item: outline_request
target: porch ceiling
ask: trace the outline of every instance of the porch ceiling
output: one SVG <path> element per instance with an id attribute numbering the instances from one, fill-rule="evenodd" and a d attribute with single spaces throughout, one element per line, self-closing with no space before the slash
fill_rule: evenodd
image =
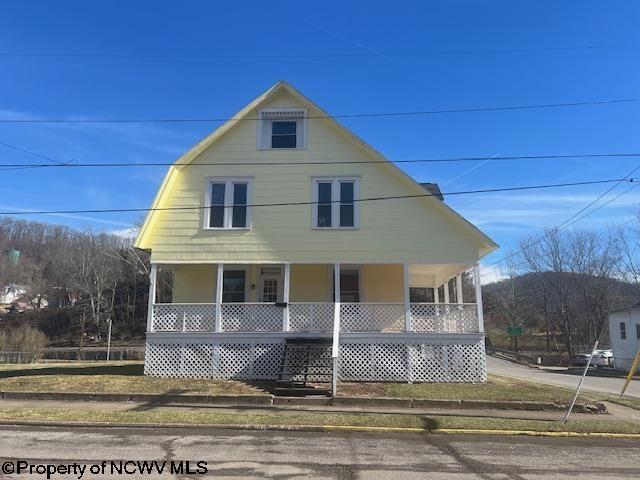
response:
<path id="1" fill-rule="evenodd" d="M 409 268 L 410 282 L 412 286 L 437 287 L 441 285 L 448 280 L 469 269 L 473 268 L 473 264 L 452 263 L 450 264 L 410 264 Z M 203 268 L 203 272 L 207 272 L 207 266 L 210 270 L 215 264 L 206 263 L 198 264 L 192 264 L 160 264 L 160 266 L 174 271 L 180 266 L 189 265 L 192 267 L 199 265 Z M 262 263 L 249 262 L 241 264 L 226 264 L 226 268 L 231 268 L 249 265 L 272 266 L 279 266 L 283 264 L 275 263 Z M 378 264 L 370 264 L 342 263 L 343 267 L 363 265 L 380 265 Z M 292 265 L 325 265 L 327 264 L 307 263 L 292 263 Z M 391 264 L 395 266 L 400 264 Z"/>
<path id="2" fill-rule="evenodd" d="M 461 264 L 411 264 L 409 267 L 410 283 L 415 286 L 434 287 L 438 287 L 451 278 L 473 267 L 473 265 Z"/>

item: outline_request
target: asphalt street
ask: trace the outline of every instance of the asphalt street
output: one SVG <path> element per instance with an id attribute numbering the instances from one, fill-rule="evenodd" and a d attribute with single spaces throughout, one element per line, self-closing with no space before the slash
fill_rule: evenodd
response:
<path id="1" fill-rule="evenodd" d="M 21 460 L 31 465 L 46 464 L 87 466 L 83 478 L 146 478 L 289 479 L 302 478 L 325 479 L 378 479 L 382 480 L 425 479 L 455 480 L 460 479 L 555 479 L 578 478 L 582 480 L 625 479 L 637 478 L 640 471 L 640 444 L 636 440 L 499 436 L 404 434 L 333 433 L 252 431 L 211 429 L 140 429 L 30 427 L 0 427 L 0 465 Z M 163 474 L 110 474 L 109 467 L 111 460 L 141 461 L 146 460 L 171 461 L 190 460 L 191 471 L 197 470 L 197 462 L 205 462 L 206 474 L 181 475 L 170 473 L 167 465 Z M 47 478 L 37 474 L 24 474 L 4 474 L 3 479 Z M 107 460 L 107 474 L 90 475 L 91 465 L 100 465 Z M 78 478 L 78 466 L 74 473 L 50 477 L 58 479 Z"/>
<path id="2" fill-rule="evenodd" d="M 566 369 L 544 369 L 532 368 L 489 356 L 487 356 L 487 364 L 488 372 L 493 374 L 505 376 L 574 389 L 577 387 L 580 378 L 578 374 L 567 373 Z M 594 376 L 595 372 L 590 370 L 586 378 L 582 388 L 590 391 L 612 395 L 619 395 L 625 380 L 623 378 L 603 377 Z M 632 380 L 628 388 L 625 393 L 625 396 L 640 398 L 640 381 Z"/>

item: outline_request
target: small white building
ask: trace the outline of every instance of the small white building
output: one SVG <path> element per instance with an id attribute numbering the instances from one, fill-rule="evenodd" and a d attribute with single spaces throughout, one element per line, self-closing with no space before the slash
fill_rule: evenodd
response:
<path id="1" fill-rule="evenodd" d="M 10 305 L 15 302 L 21 297 L 27 293 L 27 287 L 22 285 L 13 284 L 9 284 L 4 286 L 0 288 L 0 305 Z"/>
<path id="2" fill-rule="evenodd" d="M 631 368 L 634 359 L 640 347 L 640 301 L 628 309 L 612 312 L 609 316 L 609 328 L 611 344 L 613 350 L 615 366 L 616 368 L 627 370 Z"/>

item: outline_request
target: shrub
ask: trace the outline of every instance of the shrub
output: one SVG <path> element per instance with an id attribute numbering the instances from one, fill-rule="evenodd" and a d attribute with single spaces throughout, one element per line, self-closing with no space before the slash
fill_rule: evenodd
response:
<path id="1" fill-rule="evenodd" d="M 43 349 L 47 346 L 48 340 L 47 336 L 41 331 L 31 327 L 21 327 L 5 332 L 0 332 L 0 351 L 15 352 L 23 352 L 25 360 L 33 362 L 39 358 Z"/>

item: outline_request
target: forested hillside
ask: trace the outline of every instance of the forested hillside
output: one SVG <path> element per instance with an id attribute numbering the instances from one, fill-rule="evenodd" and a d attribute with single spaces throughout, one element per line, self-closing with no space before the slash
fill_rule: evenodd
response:
<path id="1" fill-rule="evenodd" d="M 148 294 L 148 255 L 132 248 L 130 240 L 113 235 L 76 231 L 69 227 L 17 220 L 9 218 L 0 218 L 0 286 L 10 284 L 24 285 L 28 287 L 27 298 L 33 309 L 14 315 L 5 315 L 0 325 L 6 327 L 27 323 L 38 328 L 47 334 L 51 340 L 64 340 L 68 343 L 79 343 L 81 330 L 87 332 L 90 338 L 99 339 L 104 337 L 107 319 L 113 319 L 114 338 L 143 337 Z M 48 308 L 42 308 L 44 298 L 48 304 Z"/>
<path id="2" fill-rule="evenodd" d="M 603 232 L 588 230 L 549 231 L 520 241 L 519 255 L 507 259 L 502 268 L 502 281 L 483 286 L 487 328 L 505 332 L 507 325 L 523 326 L 528 332 L 544 332 L 546 350 L 562 350 L 571 354 L 579 349 L 586 350 L 597 340 L 608 346 L 608 316 L 610 312 L 628 307 L 640 300 L 640 286 L 638 273 L 640 268 L 638 227 L 626 224 L 625 228 L 612 228 Z"/>

